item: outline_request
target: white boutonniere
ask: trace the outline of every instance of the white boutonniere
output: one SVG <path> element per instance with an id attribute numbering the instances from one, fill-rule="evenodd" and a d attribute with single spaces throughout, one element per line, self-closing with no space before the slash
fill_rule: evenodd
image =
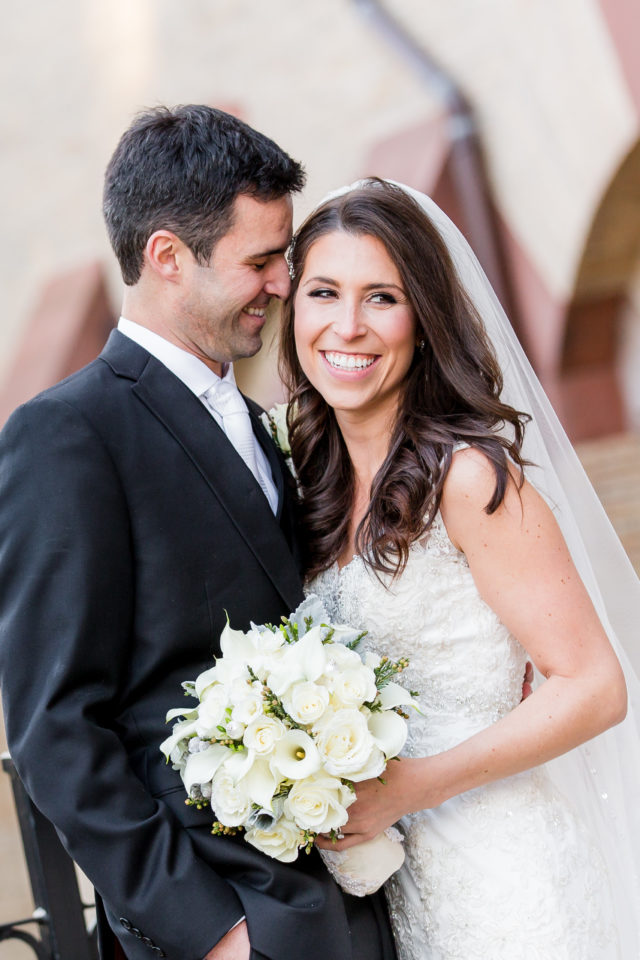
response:
<path id="1" fill-rule="evenodd" d="M 269 434 L 286 459 L 287 465 L 294 476 L 295 474 L 291 457 L 291 450 L 289 442 L 287 419 L 288 403 L 279 403 L 274 406 L 267 412 L 261 414 L 260 419 Z"/>

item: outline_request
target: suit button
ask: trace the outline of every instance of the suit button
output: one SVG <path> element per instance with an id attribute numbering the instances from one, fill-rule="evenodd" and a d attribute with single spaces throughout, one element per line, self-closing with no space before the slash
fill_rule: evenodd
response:
<path id="1" fill-rule="evenodd" d="M 131 922 L 127 919 L 123 917 L 122 916 L 119 920 L 119 921 L 123 928 L 129 932 L 132 930 L 132 926 Z"/>

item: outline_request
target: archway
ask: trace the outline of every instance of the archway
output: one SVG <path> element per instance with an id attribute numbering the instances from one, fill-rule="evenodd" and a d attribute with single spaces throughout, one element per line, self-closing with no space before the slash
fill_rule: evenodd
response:
<path id="1" fill-rule="evenodd" d="M 640 255 L 640 140 L 623 161 L 606 189 L 592 222 L 577 272 L 573 294 L 566 310 L 564 332 L 559 368 L 559 383 L 565 424 L 573 440 L 621 431 L 627 426 L 626 406 L 618 372 L 618 352 L 622 322 Z"/>

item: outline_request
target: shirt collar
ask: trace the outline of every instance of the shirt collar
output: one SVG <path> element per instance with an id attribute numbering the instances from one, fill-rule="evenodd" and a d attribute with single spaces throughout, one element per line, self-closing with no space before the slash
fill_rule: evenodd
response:
<path id="1" fill-rule="evenodd" d="M 195 394 L 199 397 L 221 380 L 228 382 L 235 386 L 235 378 L 232 364 L 228 362 L 223 378 L 218 377 L 206 364 L 193 354 L 174 344 L 148 328 L 120 316 L 117 327 L 119 331 L 143 347 L 173 373 Z"/>

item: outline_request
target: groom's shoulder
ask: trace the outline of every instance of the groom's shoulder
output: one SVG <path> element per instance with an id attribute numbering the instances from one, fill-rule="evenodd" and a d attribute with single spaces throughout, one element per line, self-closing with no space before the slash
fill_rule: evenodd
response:
<path id="1" fill-rule="evenodd" d="M 88 364 L 28 400 L 17 408 L 10 417 L 4 431 L 13 424 L 33 420 L 44 424 L 75 415 L 99 424 L 109 420 L 111 415 L 122 415 L 120 409 L 130 393 L 131 380 L 135 380 L 148 359 L 148 354 L 131 342 L 132 351 L 127 343 L 120 343 L 126 338 L 114 331 L 101 354 Z M 122 358 L 128 356 L 130 361 L 127 365 Z"/>

